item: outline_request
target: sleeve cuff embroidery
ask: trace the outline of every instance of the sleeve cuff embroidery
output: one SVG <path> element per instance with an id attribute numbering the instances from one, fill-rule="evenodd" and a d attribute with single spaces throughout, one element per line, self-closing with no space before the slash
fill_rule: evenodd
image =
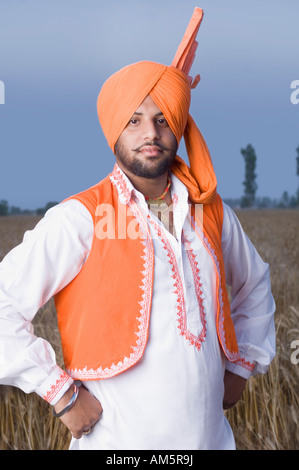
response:
<path id="1" fill-rule="evenodd" d="M 58 372 L 59 376 L 57 379 L 57 370 L 55 370 L 55 377 L 52 377 L 52 382 L 50 375 L 49 380 L 45 386 L 46 389 L 43 387 L 43 390 L 40 389 L 40 395 L 47 402 L 52 405 L 56 404 L 57 402 L 65 392 L 69 388 L 73 382 L 73 380 L 66 372 L 59 368 Z"/>

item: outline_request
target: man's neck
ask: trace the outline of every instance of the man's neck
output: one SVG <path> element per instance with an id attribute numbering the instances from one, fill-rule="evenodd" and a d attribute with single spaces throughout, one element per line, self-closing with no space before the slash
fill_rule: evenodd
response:
<path id="1" fill-rule="evenodd" d="M 167 187 L 168 181 L 168 172 L 156 178 L 147 178 L 136 175 L 130 172 L 126 169 L 119 165 L 121 169 L 126 175 L 131 182 L 135 189 L 143 194 L 147 198 L 151 200 L 158 198 L 161 196 Z M 172 203 L 171 197 L 171 193 L 169 189 L 165 196 L 164 202 L 168 205 Z"/>

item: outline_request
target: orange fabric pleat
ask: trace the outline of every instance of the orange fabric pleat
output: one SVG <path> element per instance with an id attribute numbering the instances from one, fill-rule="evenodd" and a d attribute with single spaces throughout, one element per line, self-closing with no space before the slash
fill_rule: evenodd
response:
<path id="1" fill-rule="evenodd" d="M 188 76 L 194 60 L 198 44 L 196 38 L 203 16 L 203 10 L 196 7 L 191 18 L 191 19 L 176 53 L 171 65 L 181 70 Z M 197 75 L 194 80 L 194 86 L 192 83 L 191 86 L 194 89 L 200 79 L 200 75 Z"/>

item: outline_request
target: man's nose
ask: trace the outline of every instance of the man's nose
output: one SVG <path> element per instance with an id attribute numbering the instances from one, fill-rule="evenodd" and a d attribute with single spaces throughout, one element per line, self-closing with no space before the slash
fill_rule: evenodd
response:
<path id="1" fill-rule="evenodd" d="M 143 135 L 144 140 L 149 141 L 154 141 L 159 139 L 160 138 L 160 134 L 159 129 L 156 123 L 151 121 L 149 121 L 145 123 L 144 122 Z"/>

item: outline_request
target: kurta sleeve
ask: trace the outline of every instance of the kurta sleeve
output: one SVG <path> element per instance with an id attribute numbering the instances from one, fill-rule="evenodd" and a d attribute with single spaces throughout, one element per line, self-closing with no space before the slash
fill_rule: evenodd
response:
<path id="1" fill-rule="evenodd" d="M 78 274 L 88 255 L 91 246 L 93 235 L 93 223 L 90 215 L 86 208 L 78 201 L 72 200 L 60 204 L 50 209 L 34 229 L 25 233 L 22 243 L 9 252 L 0 264 L 0 384 L 16 386 L 26 393 L 35 392 L 42 397 L 52 405 L 56 403 L 70 386 L 73 381 L 57 364 L 54 350 L 47 340 L 34 335 L 32 320 L 37 312 L 54 294 L 65 286 Z"/>
<path id="2" fill-rule="evenodd" d="M 227 362 L 226 368 L 232 372 L 245 378 L 249 378 L 251 374 L 265 373 L 275 355 L 275 332 L 274 321 L 275 303 L 271 291 L 269 265 L 263 261 L 255 248 L 245 233 L 236 215 L 227 205 L 223 203 L 224 213 L 222 237 L 222 248 L 225 267 L 226 281 L 231 288 L 231 313 L 235 328 L 241 359 L 237 364 Z"/>

